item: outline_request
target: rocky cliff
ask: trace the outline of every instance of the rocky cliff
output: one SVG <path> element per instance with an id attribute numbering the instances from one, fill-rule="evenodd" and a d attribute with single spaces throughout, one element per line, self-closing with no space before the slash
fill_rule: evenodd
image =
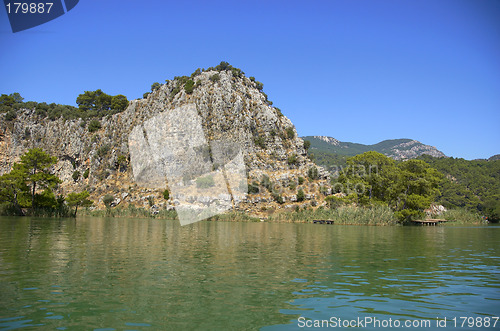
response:
<path id="1" fill-rule="evenodd" d="M 210 199 L 193 198 L 189 193 L 179 191 L 166 202 L 161 194 L 165 188 L 175 185 L 179 188 L 194 187 L 194 192 L 204 185 L 198 179 L 211 172 L 220 174 L 227 180 L 220 185 L 231 194 L 238 187 L 243 187 L 238 198 L 231 198 L 237 209 L 256 212 L 268 209 L 295 208 L 297 190 L 302 188 L 307 199 L 299 205 L 316 204 L 315 199 L 327 186 L 326 172 L 321 168 L 308 178 L 315 166 L 308 158 L 303 143 L 290 120 L 268 101 L 261 84 L 247 77 L 239 70 L 198 70 L 189 77 L 178 77 L 161 85 L 143 99 L 132 100 L 125 111 L 100 119 L 101 128 L 90 133 L 88 120 L 51 119 L 38 116 L 33 108 L 19 111 L 16 119 L 7 122 L 4 114 L 0 114 L 0 174 L 8 172 L 16 161 L 30 148 L 39 147 L 59 158 L 54 172 L 63 180 L 59 190 L 63 194 L 87 189 L 100 208 L 104 194 L 113 194 L 116 204 L 157 208 L 171 208 L 184 198 L 200 205 L 210 203 Z M 234 185 L 228 179 L 228 168 L 219 163 L 229 164 L 233 160 L 239 160 L 239 174 L 244 180 Z M 299 177 L 306 178 L 305 183 L 298 185 Z"/>

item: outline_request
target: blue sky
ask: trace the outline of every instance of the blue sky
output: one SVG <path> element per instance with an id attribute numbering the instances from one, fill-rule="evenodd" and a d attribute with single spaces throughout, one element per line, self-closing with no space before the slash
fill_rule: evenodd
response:
<path id="1" fill-rule="evenodd" d="M 431 0 L 265 1 L 81 1 L 75 8 L 59 18 L 29 30 L 12 34 L 4 8 L 0 12 L 0 93 L 20 92 L 26 100 L 53 102 L 75 105 L 76 96 L 86 90 L 101 89 L 109 94 L 124 94 L 130 99 L 139 98 L 156 81 L 161 82 L 179 75 L 188 75 L 198 67 L 207 68 L 225 60 L 262 82 L 269 97 L 295 125 L 300 135 L 326 135 L 345 141 L 373 144 L 385 139 L 410 138 L 435 146 L 447 155 L 469 159 L 489 157 L 500 152 L 500 0 Z"/>

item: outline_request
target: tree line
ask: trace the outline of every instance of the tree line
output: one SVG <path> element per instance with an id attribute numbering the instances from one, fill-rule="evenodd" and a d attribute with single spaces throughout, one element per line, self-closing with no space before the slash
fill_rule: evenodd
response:
<path id="1" fill-rule="evenodd" d="M 24 98 L 17 92 L 9 94 L 4 94 L 0 95 L 0 113 L 5 113 L 5 121 L 12 121 L 16 119 L 19 111 L 22 109 L 33 109 L 36 115 L 45 118 L 53 120 L 63 117 L 65 119 L 76 119 L 99 118 L 121 112 L 127 108 L 129 101 L 126 96 L 119 94 L 114 96 L 105 93 L 100 89 L 93 91 L 85 91 L 76 98 L 76 103 L 78 107 L 53 103 L 39 102 L 30 101 L 24 102 Z"/>

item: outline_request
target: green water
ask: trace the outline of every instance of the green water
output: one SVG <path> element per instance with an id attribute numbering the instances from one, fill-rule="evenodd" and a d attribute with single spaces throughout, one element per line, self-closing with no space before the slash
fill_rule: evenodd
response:
<path id="1" fill-rule="evenodd" d="M 180 227 L 177 221 L 91 218 L 72 220 L 13 218 L 0 218 L 0 329 L 29 328 L 72 330 L 104 329 L 129 330 L 253 330 L 257 329 L 274 330 L 305 329 L 299 327 L 299 317 L 315 320 L 329 319 L 333 316 L 343 319 L 374 317 L 381 319 L 406 320 L 464 317 L 482 318 L 500 315 L 500 227 L 367 227 L 331 225 L 206 222 Z"/>

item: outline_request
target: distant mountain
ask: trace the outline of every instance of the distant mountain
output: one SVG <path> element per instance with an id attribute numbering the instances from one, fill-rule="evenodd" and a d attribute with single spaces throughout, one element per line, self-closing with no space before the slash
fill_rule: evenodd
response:
<path id="1" fill-rule="evenodd" d="M 497 154 L 492 156 L 487 160 L 490 161 L 500 160 L 500 154 Z"/>
<path id="2" fill-rule="evenodd" d="M 385 140 L 376 144 L 370 145 L 348 142 L 342 142 L 334 138 L 325 136 L 307 136 L 302 138 L 311 142 L 310 151 L 316 155 L 326 153 L 330 154 L 331 153 L 343 156 L 352 156 L 369 151 L 374 151 L 379 152 L 396 160 L 403 160 L 416 158 L 424 154 L 430 155 L 436 157 L 445 157 L 445 154 L 433 146 L 426 145 L 418 141 L 409 139 L 401 139 Z"/>

